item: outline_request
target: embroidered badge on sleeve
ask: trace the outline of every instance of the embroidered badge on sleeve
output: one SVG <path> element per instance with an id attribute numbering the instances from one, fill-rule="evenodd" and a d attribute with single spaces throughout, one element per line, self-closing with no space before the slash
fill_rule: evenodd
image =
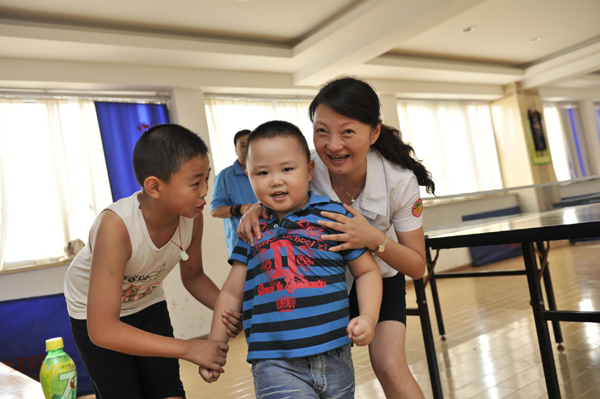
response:
<path id="1" fill-rule="evenodd" d="M 420 197 L 414 204 L 412 208 L 412 214 L 416 217 L 417 217 L 421 216 L 423 209 L 422 199 L 421 201 Z"/>

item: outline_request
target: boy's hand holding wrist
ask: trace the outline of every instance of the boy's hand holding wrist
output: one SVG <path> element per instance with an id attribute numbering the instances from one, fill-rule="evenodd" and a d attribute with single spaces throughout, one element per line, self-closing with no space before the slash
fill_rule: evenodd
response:
<path id="1" fill-rule="evenodd" d="M 207 369 L 221 373 L 225 371 L 221 368 L 226 364 L 226 358 L 229 347 L 226 343 L 206 340 L 189 340 L 187 341 L 182 341 L 186 343 L 186 350 L 184 355 L 182 358 Z"/>

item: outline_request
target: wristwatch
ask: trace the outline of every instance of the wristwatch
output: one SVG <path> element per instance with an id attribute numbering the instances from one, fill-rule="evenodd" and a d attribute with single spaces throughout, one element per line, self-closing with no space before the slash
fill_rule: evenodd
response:
<path id="1" fill-rule="evenodd" d="M 377 248 L 375 252 L 376 254 L 378 253 L 382 253 L 384 252 L 389 239 L 390 238 L 386 235 L 384 240 Z"/>

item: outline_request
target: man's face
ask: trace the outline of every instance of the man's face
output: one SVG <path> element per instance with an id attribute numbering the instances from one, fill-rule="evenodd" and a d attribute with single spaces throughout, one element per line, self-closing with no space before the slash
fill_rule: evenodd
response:
<path id="1" fill-rule="evenodd" d="M 238 138 L 235 145 L 235 150 L 237 157 L 238 161 L 243 168 L 245 168 L 246 164 L 246 149 L 248 137 L 250 135 L 245 135 Z"/>

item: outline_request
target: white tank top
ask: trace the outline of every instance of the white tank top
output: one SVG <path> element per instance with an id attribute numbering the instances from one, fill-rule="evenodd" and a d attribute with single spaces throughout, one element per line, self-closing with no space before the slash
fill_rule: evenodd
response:
<path id="1" fill-rule="evenodd" d="M 165 299 L 162 282 L 171 270 L 177 265 L 181 258 L 181 249 L 169 241 L 161 248 L 157 248 L 151 239 L 143 217 L 138 199 L 139 191 L 131 196 L 120 200 L 105 208 L 112 211 L 122 219 L 127 229 L 131 241 L 132 253 L 131 257 L 126 264 L 122 287 L 121 308 L 120 317 L 133 314 Z M 66 274 L 64 290 L 69 315 L 76 319 L 87 319 L 87 298 L 92 254 L 88 243 L 73 260 Z M 193 226 L 193 219 L 185 218 L 180 216 L 179 225 L 181 232 L 182 247 L 185 251 L 191 243 Z M 179 243 L 179 230 L 171 238 L 174 242 Z"/>

